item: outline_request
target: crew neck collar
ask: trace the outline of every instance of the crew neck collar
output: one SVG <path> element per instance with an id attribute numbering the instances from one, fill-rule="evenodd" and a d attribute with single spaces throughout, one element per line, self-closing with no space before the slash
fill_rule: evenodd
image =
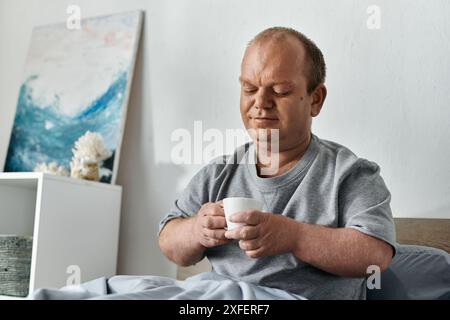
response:
<path id="1" fill-rule="evenodd" d="M 292 181 L 306 173 L 307 169 L 312 161 L 318 153 L 318 137 L 311 133 L 311 139 L 309 144 L 305 152 L 299 161 L 290 169 L 286 172 L 281 175 L 269 178 L 263 178 L 257 175 L 255 147 L 254 143 L 250 143 L 248 151 L 246 155 L 246 164 L 249 171 L 253 179 L 258 186 L 263 189 L 271 189 L 275 188 L 291 183 Z"/>

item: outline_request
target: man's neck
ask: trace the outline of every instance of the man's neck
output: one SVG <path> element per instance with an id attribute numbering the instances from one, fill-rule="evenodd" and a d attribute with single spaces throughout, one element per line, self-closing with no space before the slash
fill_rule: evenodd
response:
<path id="1" fill-rule="evenodd" d="M 269 150 L 265 151 L 268 158 L 270 164 L 267 164 L 267 160 L 261 162 L 259 155 L 258 157 L 256 166 L 257 170 L 258 176 L 266 178 L 275 177 L 281 175 L 285 173 L 295 166 L 298 162 L 303 156 L 308 148 L 311 140 L 311 133 L 300 142 L 300 143 L 292 147 L 285 149 L 283 149 L 276 153 L 273 153 Z M 261 174 L 261 169 L 270 167 L 270 174 Z M 275 162 L 278 162 L 278 167 L 277 165 Z"/>

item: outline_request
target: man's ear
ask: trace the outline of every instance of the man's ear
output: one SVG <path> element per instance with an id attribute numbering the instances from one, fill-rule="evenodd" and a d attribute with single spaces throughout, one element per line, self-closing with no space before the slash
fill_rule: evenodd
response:
<path id="1" fill-rule="evenodd" d="M 312 96 L 311 113 L 311 117 L 315 117 L 319 114 L 321 110 L 327 94 L 327 90 L 324 84 L 319 84 L 314 90 L 311 95 Z"/>

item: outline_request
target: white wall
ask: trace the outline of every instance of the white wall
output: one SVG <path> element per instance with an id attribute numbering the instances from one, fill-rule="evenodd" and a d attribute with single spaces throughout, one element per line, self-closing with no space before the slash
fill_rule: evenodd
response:
<path id="1" fill-rule="evenodd" d="M 394 215 L 398 217 L 450 217 L 450 89 L 450 42 L 450 1 L 383 1 L 345 0 L 337 2 L 332 0 L 312 1 L 211 0 L 169 1 L 127 0 L 66 1 L 58 0 L 0 0 L 0 169 L 3 167 L 32 26 L 65 21 L 67 4 L 79 4 L 84 17 L 136 9 L 146 10 L 144 30 L 129 110 L 119 172 L 118 183 L 124 185 L 119 270 L 122 274 L 146 274 L 175 275 L 175 267 L 162 257 L 156 243 L 157 224 L 181 188 L 200 166 L 176 166 L 170 163 L 170 134 L 174 129 L 182 127 L 192 130 L 194 120 L 203 120 L 204 128 L 242 128 L 238 110 L 239 94 L 238 78 L 240 60 L 246 42 L 263 28 L 275 25 L 291 26 L 309 35 L 323 50 L 328 66 L 327 84 L 329 93 L 322 113 L 314 125 L 314 132 L 321 137 L 339 142 L 349 147 L 358 155 L 379 162 L 382 174 L 391 190 Z M 381 7 L 381 30 L 370 30 L 366 28 L 367 8 L 372 3 Z"/>

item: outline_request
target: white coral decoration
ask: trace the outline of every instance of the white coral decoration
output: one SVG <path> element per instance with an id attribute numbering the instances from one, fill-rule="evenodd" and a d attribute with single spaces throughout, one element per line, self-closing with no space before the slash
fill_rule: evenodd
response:
<path id="1" fill-rule="evenodd" d="M 67 170 L 64 166 L 59 166 L 56 162 L 52 162 L 48 164 L 44 163 L 40 163 L 34 167 L 34 172 L 41 172 L 48 173 L 61 176 L 69 176 L 69 172 Z"/>
<path id="2" fill-rule="evenodd" d="M 98 133 L 87 131 L 84 135 L 77 140 L 73 149 L 72 148 L 73 155 L 71 165 L 71 177 L 89 180 L 99 181 L 100 179 L 99 171 L 101 162 L 111 156 L 111 152 L 105 147 L 102 136 Z"/>

